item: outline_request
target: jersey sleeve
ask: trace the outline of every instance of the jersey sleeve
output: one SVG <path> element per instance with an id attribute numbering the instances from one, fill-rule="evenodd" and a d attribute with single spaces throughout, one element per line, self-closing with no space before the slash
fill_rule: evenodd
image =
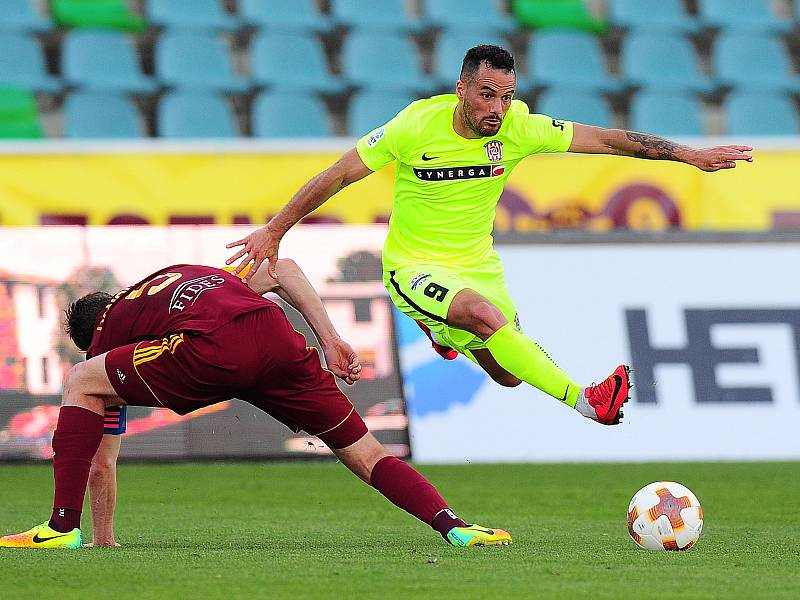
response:
<path id="1" fill-rule="evenodd" d="M 546 115 L 529 113 L 526 105 L 520 103 L 520 118 L 517 133 L 520 145 L 527 150 L 527 154 L 566 152 L 571 144 L 573 136 L 573 122 L 556 119 Z"/>
<path id="2" fill-rule="evenodd" d="M 356 147 L 357 152 L 364 163 L 370 170 L 376 171 L 400 157 L 402 141 L 408 134 L 408 117 L 409 107 L 407 107 L 386 124 L 373 130 L 358 140 Z"/>

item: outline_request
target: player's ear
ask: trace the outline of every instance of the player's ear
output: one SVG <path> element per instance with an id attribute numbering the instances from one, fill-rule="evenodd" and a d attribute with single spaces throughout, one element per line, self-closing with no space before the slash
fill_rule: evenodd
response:
<path id="1" fill-rule="evenodd" d="M 460 79 L 456 83 L 456 94 L 459 100 L 463 100 L 465 95 L 466 87 L 466 82 Z"/>

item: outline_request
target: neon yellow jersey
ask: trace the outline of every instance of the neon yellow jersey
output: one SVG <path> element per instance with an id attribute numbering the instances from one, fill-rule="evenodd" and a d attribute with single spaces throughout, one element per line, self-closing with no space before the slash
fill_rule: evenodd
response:
<path id="1" fill-rule="evenodd" d="M 496 136 L 471 139 L 460 137 L 453 128 L 453 117 L 458 97 L 451 93 L 413 102 L 385 125 L 372 131 L 357 142 L 357 151 L 366 166 L 374 172 L 397 159 L 393 208 L 389 231 L 383 250 L 383 268 L 391 269 L 410 264 L 445 264 L 455 266 L 468 266 L 482 261 L 492 249 L 492 231 L 496 206 L 508 176 L 520 160 L 531 154 L 567 151 L 572 141 L 573 127 L 572 122 L 556 120 L 544 115 L 530 114 L 525 102 L 514 99 Z"/>

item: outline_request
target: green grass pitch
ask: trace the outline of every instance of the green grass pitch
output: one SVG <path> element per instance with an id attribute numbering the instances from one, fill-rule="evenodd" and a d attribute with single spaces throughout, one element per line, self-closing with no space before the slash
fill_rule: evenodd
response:
<path id="1" fill-rule="evenodd" d="M 164 465 L 121 465 L 117 530 L 122 549 L 83 549 L 75 552 L 0 550 L 0 598 L 128 599 L 169 598 L 334 598 L 338 600 L 416 598 L 590 598 L 594 599 L 653 598 L 800 598 L 800 463 L 764 463 L 593 465 L 477 465 L 420 467 L 461 515 L 480 524 L 508 528 L 515 537 L 513 546 L 469 549 L 449 548 L 435 532 L 398 510 L 340 466 L 332 463 L 223 463 Z M 628 537 L 625 516 L 629 498 L 641 486 L 658 479 L 681 481 L 697 494 L 705 511 L 704 533 L 695 549 L 680 553 L 652 553 L 638 549 Z M 49 466 L 0 466 L 0 527 L 5 533 L 25 529 L 48 517 L 52 477 Z"/>

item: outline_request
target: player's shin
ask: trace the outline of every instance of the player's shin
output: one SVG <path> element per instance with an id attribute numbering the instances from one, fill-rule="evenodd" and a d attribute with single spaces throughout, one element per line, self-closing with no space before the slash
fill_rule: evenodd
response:
<path id="1" fill-rule="evenodd" d="M 581 388 L 560 369 L 537 343 L 517 331 L 511 323 L 507 323 L 486 340 L 486 346 L 498 364 L 513 375 L 570 406 L 575 407 Z"/>
<path id="2" fill-rule="evenodd" d="M 53 462 L 55 486 L 54 509 L 49 524 L 52 529 L 59 532 L 67 532 L 80 527 L 80 515 L 82 510 L 92 459 L 100 444 L 103 433 L 103 416 L 79 406 L 62 406 L 60 412 L 52 443 L 54 454 Z"/>
<path id="3" fill-rule="evenodd" d="M 393 456 L 386 456 L 377 462 L 373 467 L 370 480 L 371 485 L 393 503 L 429 525 L 447 539 L 447 533 L 455 527 L 465 527 L 465 523 L 451 511 L 444 500 L 433 485 L 423 476 L 409 465 Z"/>

